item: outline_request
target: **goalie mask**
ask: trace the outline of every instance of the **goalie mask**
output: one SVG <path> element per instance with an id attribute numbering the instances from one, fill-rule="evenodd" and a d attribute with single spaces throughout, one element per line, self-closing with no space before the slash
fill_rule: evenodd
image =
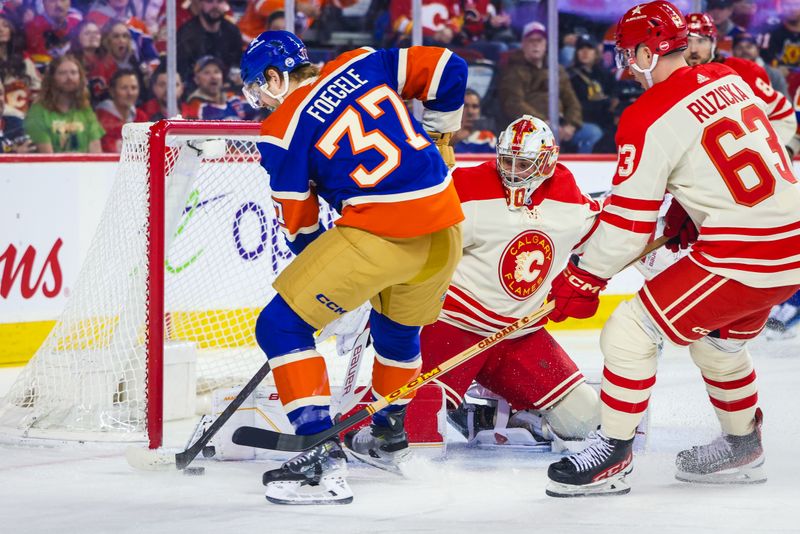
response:
<path id="1" fill-rule="evenodd" d="M 510 124 L 500 135 L 497 145 L 497 169 L 504 185 L 506 201 L 510 210 L 518 209 L 529 203 L 532 194 L 541 183 L 553 175 L 559 155 L 559 148 L 549 127 L 544 121 L 529 115 L 525 115 Z"/>

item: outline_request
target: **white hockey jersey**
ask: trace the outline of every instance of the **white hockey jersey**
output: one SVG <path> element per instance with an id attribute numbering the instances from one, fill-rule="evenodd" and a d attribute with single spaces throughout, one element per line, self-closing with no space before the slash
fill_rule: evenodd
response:
<path id="1" fill-rule="evenodd" d="M 554 175 L 537 188 L 531 198 L 531 206 L 518 210 L 509 210 L 504 199 L 505 192 L 496 169 L 496 163 L 492 161 L 475 167 L 457 169 L 453 174 L 455 186 L 461 200 L 465 218 L 463 224 L 463 258 L 456 269 L 439 319 L 463 329 L 488 336 L 542 306 L 550 288 L 552 279 L 564 269 L 571 254 L 585 239 L 593 228 L 600 210 L 599 203 L 582 194 L 569 170 L 561 164 L 557 165 Z M 545 320 L 509 336 L 518 337 L 545 324 Z"/>
<path id="2" fill-rule="evenodd" d="M 800 283 L 800 190 L 787 155 L 765 113 L 765 104 L 735 72 L 723 64 L 712 63 L 678 69 L 666 80 L 649 89 L 622 114 L 617 134 L 618 158 L 611 196 L 600 218 L 598 229 L 586 243 L 580 266 L 598 276 L 609 278 L 642 251 L 655 227 L 658 211 L 666 189 L 680 202 L 700 230 L 700 237 L 690 253 L 692 260 L 709 271 L 753 287 L 777 287 Z"/>

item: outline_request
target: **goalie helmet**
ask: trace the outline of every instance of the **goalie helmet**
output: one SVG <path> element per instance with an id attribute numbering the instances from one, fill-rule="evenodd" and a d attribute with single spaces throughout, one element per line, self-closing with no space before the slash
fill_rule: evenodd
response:
<path id="1" fill-rule="evenodd" d="M 271 97 L 281 102 L 288 92 L 288 74 L 300 66 L 310 64 L 305 44 L 291 32 L 280 30 L 263 32 L 251 42 L 242 56 L 241 63 L 241 73 L 243 84 L 243 93 L 252 107 L 257 108 L 262 107 L 260 96 L 262 91 Z M 265 72 L 269 68 L 274 68 L 283 74 L 284 82 L 284 90 L 280 95 L 274 95 L 268 90 Z"/>
<path id="2" fill-rule="evenodd" d="M 527 204 L 532 194 L 541 183 L 553 175 L 559 155 L 559 147 L 556 143 L 553 133 L 545 122 L 529 115 L 525 115 L 510 124 L 500 135 L 496 148 L 497 156 L 497 168 L 504 186 L 507 205 L 511 209 L 518 209 Z"/>

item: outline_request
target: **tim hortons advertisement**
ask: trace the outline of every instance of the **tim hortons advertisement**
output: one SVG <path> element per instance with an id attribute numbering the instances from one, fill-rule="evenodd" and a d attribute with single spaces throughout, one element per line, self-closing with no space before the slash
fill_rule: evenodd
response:
<path id="1" fill-rule="evenodd" d="M 77 177 L 64 177 L 54 172 L 39 172 L 35 165 L 25 166 L 23 178 L 8 170 L 23 170 L 23 165 L 9 165 L 4 168 L 0 198 L 0 322 L 31 321 L 53 318 L 61 310 L 70 290 L 64 282 L 74 280 L 79 259 L 79 232 L 77 217 L 79 194 Z"/>

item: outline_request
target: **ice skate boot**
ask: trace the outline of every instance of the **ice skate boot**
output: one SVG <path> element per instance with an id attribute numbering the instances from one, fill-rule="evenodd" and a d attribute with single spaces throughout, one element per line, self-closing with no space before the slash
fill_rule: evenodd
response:
<path id="1" fill-rule="evenodd" d="M 284 463 L 280 468 L 267 471 L 263 474 L 263 484 L 267 487 L 265 495 L 268 501 L 278 504 L 300 505 L 321 504 L 347 504 L 353 501 L 353 494 L 346 480 L 347 470 L 347 459 L 337 440 L 329 440 L 300 454 Z"/>
<path id="2" fill-rule="evenodd" d="M 588 446 L 580 452 L 561 459 L 549 466 L 548 475 L 550 482 L 546 489 L 546 494 L 553 497 L 571 497 L 626 494 L 631 490 L 625 479 L 632 471 L 632 451 L 633 439 L 623 440 L 608 438 L 599 431 L 588 437 Z"/>
<path id="3" fill-rule="evenodd" d="M 695 446 L 690 449 L 679 452 L 676 458 L 676 479 L 687 482 L 718 484 L 749 484 L 766 482 L 767 477 L 763 467 L 765 459 L 761 441 L 761 426 L 763 418 L 761 410 L 757 408 L 755 418 L 755 429 L 750 434 L 743 436 L 722 435 L 708 445 Z"/>
<path id="4" fill-rule="evenodd" d="M 345 448 L 357 459 L 379 468 L 400 474 L 400 464 L 410 456 L 410 448 L 404 427 L 405 409 L 403 411 L 387 415 L 389 426 L 372 425 L 346 433 L 344 441 Z"/>

